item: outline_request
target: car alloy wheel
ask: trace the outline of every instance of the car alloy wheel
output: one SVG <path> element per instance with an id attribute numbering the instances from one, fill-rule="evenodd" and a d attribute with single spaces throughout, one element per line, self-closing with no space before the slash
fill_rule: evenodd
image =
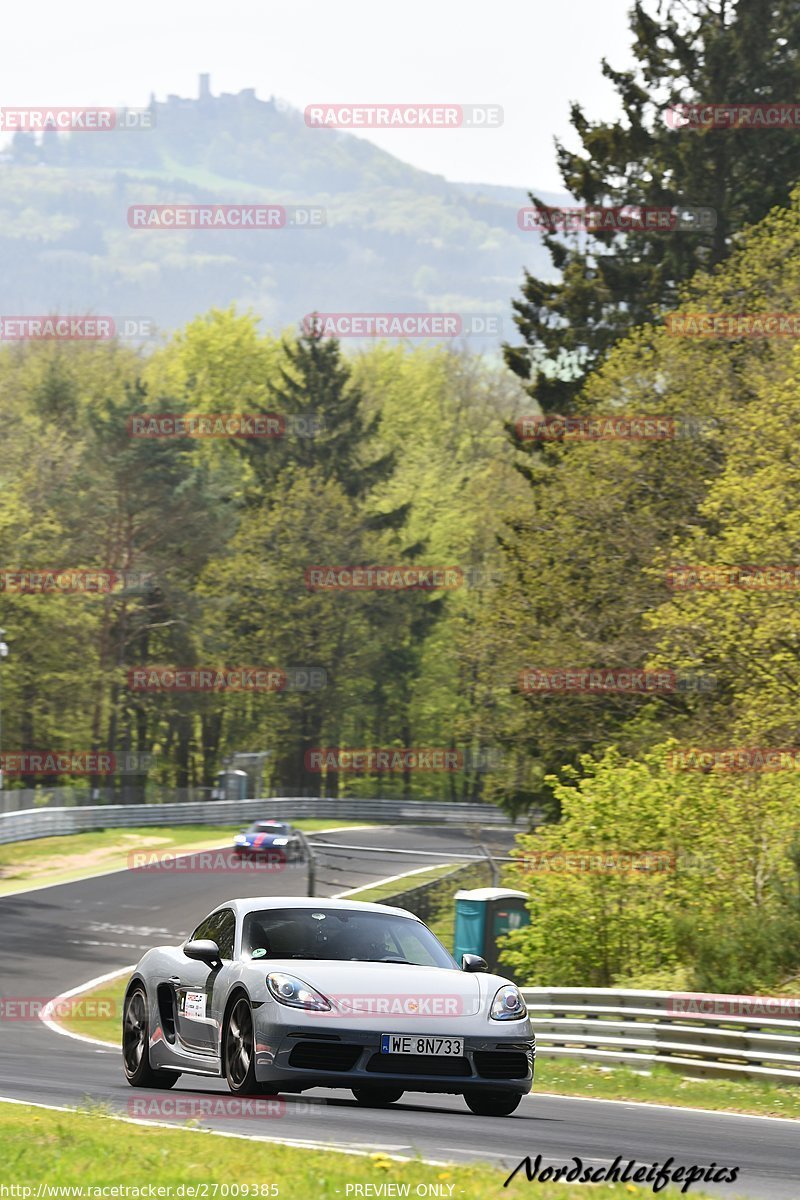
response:
<path id="1" fill-rule="evenodd" d="M 140 1065 L 144 1052 L 147 1029 L 146 1008 L 143 993 L 137 988 L 129 998 L 125 1012 L 123 1024 L 123 1051 L 126 1067 L 130 1075 L 134 1074 Z"/>
<path id="2" fill-rule="evenodd" d="M 249 1000 L 242 994 L 235 1001 L 226 1021 L 224 1036 L 224 1052 L 225 1074 L 230 1090 L 236 1094 L 273 1096 L 278 1094 L 276 1090 L 257 1081 L 255 1071 L 255 1042 L 253 1018 Z"/>
<path id="3" fill-rule="evenodd" d="M 146 994 L 142 985 L 138 982 L 126 997 L 123 1012 L 123 1033 L 122 1038 L 123 1060 L 126 1077 L 131 1086 L 170 1089 L 180 1077 L 180 1072 L 156 1070 L 151 1066 L 149 1056 L 149 1026 Z"/>

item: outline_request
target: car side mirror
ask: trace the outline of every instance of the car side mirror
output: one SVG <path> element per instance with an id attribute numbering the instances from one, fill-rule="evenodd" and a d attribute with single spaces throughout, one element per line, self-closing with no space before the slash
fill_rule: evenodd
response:
<path id="1" fill-rule="evenodd" d="M 488 965 L 485 959 L 477 955 L 469 953 L 462 954 L 461 965 L 463 971 L 472 973 L 488 971 Z"/>
<path id="2" fill-rule="evenodd" d="M 207 963 L 210 966 L 217 962 L 221 962 L 221 957 L 219 947 L 215 941 L 208 939 L 199 939 L 187 942 L 183 949 L 184 954 L 189 958 L 198 961 Z"/>

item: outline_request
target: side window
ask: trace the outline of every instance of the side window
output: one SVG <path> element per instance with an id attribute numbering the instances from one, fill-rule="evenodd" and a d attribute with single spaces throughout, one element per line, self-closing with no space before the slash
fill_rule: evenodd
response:
<path id="1" fill-rule="evenodd" d="M 218 915 L 217 935 L 215 939 L 220 949 L 221 957 L 226 960 L 232 960 L 234 952 L 235 928 L 235 916 L 231 910 L 224 910 Z"/>
<path id="2" fill-rule="evenodd" d="M 192 935 L 192 940 L 208 939 L 216 942 L 220 950 L 221 958 L 229 960 L 233 958 L 235 934 L 235 917 L 232 910 L 227 909 L 212 914 L 199 925 Z"/>
<path id="3" fill-rule="evenodd" d="M 205 940 L 207 939 L 216 940 L 215 934 L 217 913 L 215 913 L 205 919 L 195 930 L 192 934 L 190 940 Z"/>

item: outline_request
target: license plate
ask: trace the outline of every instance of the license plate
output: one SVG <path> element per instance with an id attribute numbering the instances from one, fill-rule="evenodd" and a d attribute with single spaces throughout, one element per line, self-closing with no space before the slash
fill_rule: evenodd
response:
<path id="1" fill-rule="evenodd" d="M 462 1056 L 464 1052 L 464 1038 L 417 1035 L 405 1035 L 383 1034 L 381 1038 L 381 1053 L 407 1055 Z"/>

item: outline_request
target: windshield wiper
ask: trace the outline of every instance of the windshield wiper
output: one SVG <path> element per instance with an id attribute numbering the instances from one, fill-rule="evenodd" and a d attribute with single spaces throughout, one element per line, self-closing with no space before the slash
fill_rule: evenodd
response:
<path id="1" fill-rule="evenodd" d="M 402 965 L 421 965 L 405 959 L 397 957 L 373 958 L 360 958 L 356 957 L 349 960 L 350 961 L 395 963 Z"/>

